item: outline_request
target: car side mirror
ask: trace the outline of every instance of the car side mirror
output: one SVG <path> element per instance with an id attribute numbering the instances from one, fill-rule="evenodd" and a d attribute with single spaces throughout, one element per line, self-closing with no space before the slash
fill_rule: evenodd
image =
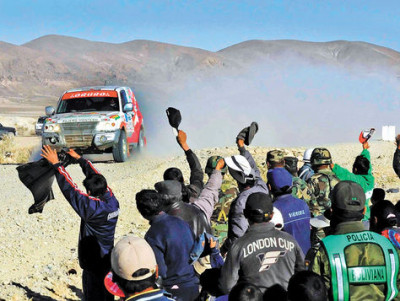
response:
<path id="1" fill-rule="evenodd" d="M 125 112 L 129 112 L 133 111 L 133 107 L 132 103 L 128 103 L 124 105 L 123 111 Z"/>
<path id="2" fill-rule="evenodd" d="M 54 107 L 50 106 L 47 106 L 45 109 L 45 111 L 46 115 L 50 117 L 51 116 L 55 114 L 55 110 Z"/>

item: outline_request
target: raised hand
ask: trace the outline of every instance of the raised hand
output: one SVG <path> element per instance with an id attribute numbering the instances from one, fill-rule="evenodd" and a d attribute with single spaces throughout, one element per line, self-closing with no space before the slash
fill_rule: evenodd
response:
<path id="1" fill-rule="evenodd" d="M 73 158 L 77 160 L 80 159 L 81 156 L 77 153 L 76 152 L 76 151 L 72 149 L 68 149 L 70 150 L 66 153 L 68 154 Z"/>
<path id="2" fill-rule="evenodd" d="M 41 156 L 46 159 L 49 163 L 54 164 L 59 163 L 58 155 L 56 150 L 51 148 L 52 147 L 48 145 L 44 145 L 42 149 L 42 151 Z"/>

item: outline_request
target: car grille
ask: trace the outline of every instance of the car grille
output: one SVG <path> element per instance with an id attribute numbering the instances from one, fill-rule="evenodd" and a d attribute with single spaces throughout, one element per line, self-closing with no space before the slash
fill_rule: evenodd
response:
<path id="1" fill-rule="evenodd" d="M 82 147 L 91 146 L 97 122 L 82 122 L 80 123 L 66 123 L 62 124 L 62 128 L 64 135 L 66 144 L 72 146 L 78 147 Z"/>
<path id="2" fill-rule="evenodd" d="M 93 136 L 83 135 L 85 136 L 79 135 L 65 135 L 65 138 L 66 144 L 71 146 L 78 147 L 91 146 L 93 138 Z"/>

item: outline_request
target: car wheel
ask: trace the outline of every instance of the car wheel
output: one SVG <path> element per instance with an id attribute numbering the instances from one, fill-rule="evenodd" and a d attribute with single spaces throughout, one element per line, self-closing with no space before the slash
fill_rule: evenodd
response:
<path id="1" fill-rule="evenodd" d="M 145 140 L 144 129 L 141 129 L 140 133 L 139 134 L 139 138 L 137 146 L 138 150 L 138 152 L 142 152 L 144 150 L 145 144 Z"/>
<path id="2" fill-rule="evenodd" d="M 119 139 L 117 144 L 113 146 L 113 155 L 114 161 L 119 162 L 125 162 L 128 158 L 128 146 L 126 138 L 126 134 L 125 131 L 121 130 L 120 133 Z"/>

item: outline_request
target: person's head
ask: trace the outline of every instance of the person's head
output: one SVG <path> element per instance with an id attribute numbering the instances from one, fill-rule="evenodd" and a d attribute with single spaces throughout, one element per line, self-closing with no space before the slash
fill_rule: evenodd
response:
<path id="1" fill-rule="evenodd" d="M 398 213 L 400 213 L 400 200 L 398 200 L 395 205 L 395 208 Z"/>
<path id="2" fill-rule="evenodd" d="M 366 199 L 365 194 L 362 188 L 359 184 L 352 181 L 346 181 L 341 181 L 336 185 L 332 191 L 331 196 L 332 207 L 331 226 L 335 226 L 342 222 L 361 221 L 364 215 L 365 211 L 365 203 Z"/>
<path id="3" fill-rule="evenodd" d="M 229 294 L 228 300 L 231 301 L 261 301 L 263 296 L 263 295 L 259 288 L 252 284 L 247 282 L 238 282 L 232 289 Z"/>
<path id="4" fill-rule="evenodd" d="M 303 162 L 306 163 L 310 163 L 311 155 L 313 151 L 313 148 L 308 148 L 310 149 L 306 149 L 303 156 Z"/>
<path id="5" fill-rule="evenodd" d="M 205 169 L 205 173 L 210 177 L 212 173 L 215 169 L 218 161 L 221 159 L 224 159 L 220 156 L 212 156 L 208 158 Z M 223 169 L 222 168 L 221 172 L 223 176 L 227 171 L 227 166 L 225 165 Z"/>
<path id="6" fill-rule="evenodd" d="M 382 232 L 386 228 L 391 228 L 397 225 L 397 212 L 394 205 L 388 200 L 384 200 L 377 203 L 371 207 L 370 224 L 370 230 L 378 233 Z"/>
<path id="7" fill-rule="evenodd" d="M 184 182 L 183 174 L 182 173 L 180 169 L 173 167 L 166 169 L 163 175 L 163 177 L 164 181 L 171 180 L 175 180 L 183 184 Z"/>
<path id="8" fill-rule="evenodd" d="M 142 190 L 136 194 L 136 202 L 137 208 L 140 213 L 145 219 L 150 220 L 161 212 L 163 208 L 163 201 L 161 195 L 156 192 L 158 191 L 145 189 L 146 190 Z"/>
<path id="9" fill-rule="evenodd" d="M 282 285 L 278 284 L 273 284 L 275 285 L 270 286 L 265 292 L 263 296 L 263 300 L 270 301 L 268 300 L 273 300 L 286 301 L 287 299 L 287 292 Z"/>
<path id="10" fill-rule="evenodd" d="M 311 271 L 302 271 L 295 274 L 290 278 L 288 286 L 288 301 L 324 301 L 328 300 L 328 296 L 326 286 L 325 288 L 324 282 L 321 276 Z"/>
<path id="11" fill-rule="evenodd" d="M 290 156 L 286 156 L 288 157 L 284 157 L 285 165 L 285 169 L 293 176 L 297 176 L 298 168 L 297 169 L 298 160 L 296 157 Z"/>
<path id="12" fill-rule="evenodd" d="M 228 168 L 230 175 L 237 181 L 240 192 L 246 189 L 246 188 L 254 186 L 255 180 L 255 173 L 254 171 L 245 157 L 241 155 L 236 155 L 234 156 L 223 158 Z"/>
<path id="13" fill-rule="evenodd" d="M 210 268 L 212 269 L 207 269 L 202 273 L 200 275 L 200 281 L 201 287 L 211 295 L 213 296 L 217 296 L 222 294 L 219 289 L 217 285 L 215 285 L 220 277 L 221 273 L 221 269 L 219 268 Z"/>
<path id="14" fill-rule="evenodd" d="M 174 203 L 178 202 L 182 200 L 182 187 L 181 183 L 175 180 L 167 180 L 165 181 L 157 182 L 154 186 L 156 190 L 161 196 L 163 201 L 164 207 L 167 207 Z"/>
<path id="15" fill-rule="evenodd" d="M 273 168 L 275 169 L 268 170 L 267 175 L 268 182 L 268 186 L 270 189 L 272 194 L 276 197 L 286 194 L 290 194 L 292 190 L 293 179 L 291 174 L 284 168 Z"/>
<path id="16" fill-rule="evenodd" d="M 370 167 L 370 163 L 368 159 L 364 156 L 360 155 L 358 156 L 357 156 L 354 162 L 352 170 L 354 174 L 363 175 L 369 174 L 368 173 L 368 171 Z"/>
<path id="17" fill-rule="evenodd" d="M 284 167 L 285 163 L 284 155 L 283 151 L 279 150 L 272 150 L 267 153 L 266 160 L 267 165 L 268 169 L 272 169 L 278 167 Z"/>
<path id="18" fill-rule="evenodd" d="M 144 239 L 131 235 L 123 238 L 116 244 L 111 254 L 111 271 L 107 275 L 104 282 L 107 289 L 111 294 L 121 297 L 127 297 L 150 288 L 156 288 L 156 281 L 158 277 L 158 270 L 155 256 L 151 247 Z"/>
<path id="19" fill-rule="evenodd" d="M 379 202 L 384 200 L 385 198 L 385 190 L 381 188 L 377 188 L 373 189 L 373 192 L 371 197 L 371 201 L 372 205 L 373 205 Z"/>
<path id="20" fill-rule="evenodd" d="M 100 198 L 101 197 L 107 192 L 107 182 L 104 176 L 100 174 L 92 174 L 90 175 L 84 179 L 83 184 L 88 194 L 91 196 Z"/>
<path id="21" fill-rule="evenodd" d="M 248 195 L 244 211 L 244 215 L 248 220 L 250 224 L 268 222 L 272 219 L 273 213 L 273 204 L 271 197 L 267 194 L 259 192 Z"/>
<path id="22" fill-rule="evenodd" d="M 324 148 L 314 148 L 311 154 L 310 161 L 312 168 L 317 170 L 328 165 L 332 164 L 332 158 L 330 153 L 328 149 Z"/>

